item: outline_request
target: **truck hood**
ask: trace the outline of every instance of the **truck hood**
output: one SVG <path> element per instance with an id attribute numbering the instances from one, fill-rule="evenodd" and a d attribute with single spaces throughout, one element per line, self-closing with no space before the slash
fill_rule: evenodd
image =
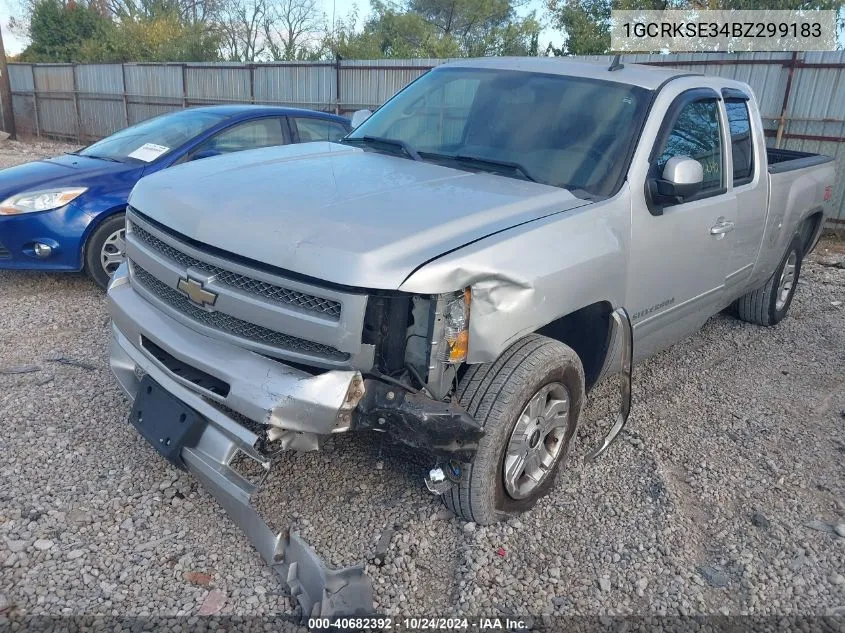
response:
<path id="1" fill-rule="evenodd" d="M 473 173 L 331 143 L 320 142 L 250 151 L 196 161 L 143 178 L 133 190 L 129 202 L 135 209 L 177 232 L 205 244 L 277 267 L 333 283 L 367 288 L 396 289 L 419 266 L 447 252 L 519 224 L 590 203 L 560 188 L 484 173 Z"/>

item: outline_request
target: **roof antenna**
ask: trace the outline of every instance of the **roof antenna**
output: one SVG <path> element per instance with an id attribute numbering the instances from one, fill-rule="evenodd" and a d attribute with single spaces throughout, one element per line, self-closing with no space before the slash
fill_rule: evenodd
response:
<path id="1" fill-rule="evenodd" d="M 618 54 L 614 56 L 611 64 L 608 68 L 609 72 L 620 70 L 624 68 L 624 64 L 621 63 L 621 55 Z"/>

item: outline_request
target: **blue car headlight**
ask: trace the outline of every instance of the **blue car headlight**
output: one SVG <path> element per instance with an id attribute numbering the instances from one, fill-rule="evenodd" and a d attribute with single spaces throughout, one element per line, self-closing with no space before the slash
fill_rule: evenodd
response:
<path id="1" fill-rule="evenodd" d="M 64 188 L 49 189 L 21 193 L 12 196 L 0 203 L 0 215 L 15 215 L 33 212 L 53 210 L 65 206 L 86 191 L 87 187 L 68 187 Z"/>

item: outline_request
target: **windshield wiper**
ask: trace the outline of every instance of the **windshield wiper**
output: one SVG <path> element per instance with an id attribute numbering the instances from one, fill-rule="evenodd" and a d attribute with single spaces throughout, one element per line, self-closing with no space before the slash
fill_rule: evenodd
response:
<path id="1" fill-rule="evenodd" d="M 71 155 L 84 157 L 102 160 L 112 162 L 119 163 L 123 162 L 119 160 L 114 158 L 104 156 L 94 155 L 88 154 L 84 155 L 77 151 L 78 152 L 65 152 L 66 154 Z"/>
<path id="2" fill-rule="evenodd" d="M 520 174 L 526 180 L 533 182 L 537 182 L 535 178 L 527 171 L 525 167 L 518 163 L 510 161 L 504 161 L 469 155 L 456 155 L 451 157 L 455 162 L 477 165 L 483 167 L 491 167 L 495 169 L 503 168 L 512 172 Z"/>
<path id="3" fill-rule="evenodd" d="M 356 144 L 356 143 L 366 145 L 377 148 L 378 147 L 396 149 L 401 151 L 413 160 L 418 161 L 422 160 L 418 152 L 406 143 L 400 140 L 383 137 L 363 136 L 364 137 L 346 138 L 342 140 L 343 143 Z"/>

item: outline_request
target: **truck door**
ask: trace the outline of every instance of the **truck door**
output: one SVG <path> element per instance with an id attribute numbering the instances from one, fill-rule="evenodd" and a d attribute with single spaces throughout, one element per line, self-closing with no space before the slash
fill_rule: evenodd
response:
<path id="1" fill-rule="evenodd" d="M 631 260 L 627 302 L 634 328 L 636 357 L 641 358 L 656 352 L 699 328 L 707 318 L 719 310 L 724 297 L 729 252 L 727 236 L 735 226 L 736 201 L 727 191 L 726 154 L 728 150 L 720 95 L 711 88 L 695 88 L 679 94 L 668 108 L 649 156 L 648 178 L 659 178 L 667 161 L 674 156 L 686 156 L 701 162 L 704 176 L 701 190 L 693 196 L 670 202 L 654 203 L 643 186 L 645 204 L 639 206 L 635 195 L 632 211 Z"/>
<path id="2" fill-rule="evenodd" d="M 746 283 L 751 275 L 762 244 L 768 209 L 766 171 L 758 168 L 765 163 L 765 146 L 762 127 L 758 124 L 760 119 L 752 102 L 744 92 L 733 88 L 726 88 L 722 90 L 730 138 L 731 172 L 729 182 L 729 190 L 735 198 L 737 206 L 736 228 L 729 237 L 730 246 L 729 263 L 726 279 L 726 299 L 730 300 L 746 289 Z"/>

